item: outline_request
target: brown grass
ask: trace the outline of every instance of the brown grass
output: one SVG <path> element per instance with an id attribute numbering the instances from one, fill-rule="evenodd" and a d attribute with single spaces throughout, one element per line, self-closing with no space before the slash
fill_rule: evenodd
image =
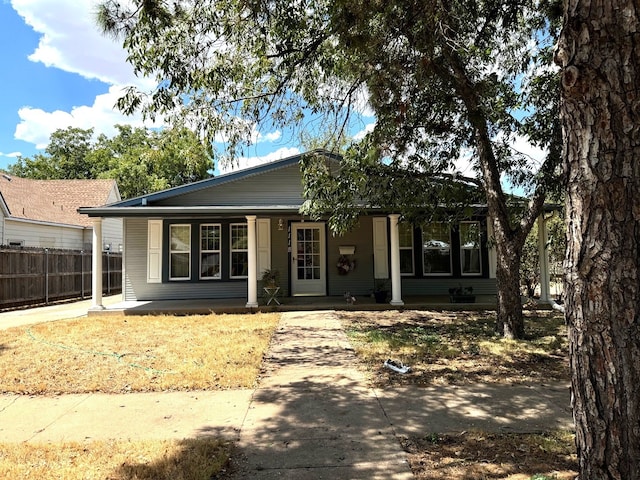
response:
<path id="1" fill-rule="evenodd" d="M 21 394 L 49 394 L 99 392 L 112 393 L 176 390 L 209 390 L 235 388 L 249 388 L 255 385 L 263 357 L 279 318 L 279 314 L 256 314 L 252 315 L 160 316 L 99 316 L 46 323 L 0 331 L 0 392 L 11 392 Z"/>
<path id="2" fill-rule="evenodd" d="M 540 479 L 573 480 L 577 474 L 577 463 L 573 435 L 568 432 L 552 432 L 544 434 L 490 434 L 479 432 L 467 432 L 459 434 L 432 434 L 422 438 L 404 439 L 402 443 L 409 456 L 409 460 L 415 479 L 428 480 L 477 480 L 500 479 L 519 480 Z"/>
<path id="3" fill-rule="evenodd" d="M 390 311 L 386 312 L 341 312 L 340 316 L 358 356 L 366 365 L 376 386 L 383 387 L 399 384 L 430 385 L 459 384 L 479 382 L 486 383 L 524 383 L 555 380 L 566 381 L 569 377 L 567 337 L 563 317 L 556 312 L 542 311 L 527 313 L 525 326 L 527 339 L 515 341 L 505 340 L 495 333 L 495 312 L 442 312 Z M 382 366 L 388 357 L 411 367 L 411 374 L 398 375 Z"/>
<path id="4" fill-rule="evenodd" d="M 37 444 L 0 444 L 0 479 L 75 480 L 208 480 L 224 473 L 232 448 L 229 443 L 212 438 L 200 438 L 177 441 L 105 441 L 85 443 Z"/>

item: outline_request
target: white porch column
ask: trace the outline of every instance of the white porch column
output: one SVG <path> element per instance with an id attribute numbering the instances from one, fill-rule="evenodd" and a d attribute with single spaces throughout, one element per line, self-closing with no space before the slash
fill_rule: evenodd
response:
<path id="1" fill-rule="evenodd" d="M 91 310 L 103 310 L 104 308 L 102 301 L 102 278 L 103 274 L 102 267 L 102 218 L 93 218 L 92 251 L 92 303 Z"/>
<path id="2" fill-rule="evenodd" d="M 547 247 L 548 241 L 548 236 L 546 220 L 543 214 L 538 217 L 538 246 L 540 275 L 540 302 L 550 302 L 550 277 L 549 272 L 548 251 Z"/>
<path id="3" fill-rule="evenodd" d="M 399 228 L 398 224 L 399 216 L 398 214 L 389 214 L 390 224 L 390 242 L 391 266 L 392 299 L 391 299 L 390 304 L 399 306 L 404 304 L 401 298 L 401 286 L 400 263 L 399 238 Z"/>
<path id="4" fill-rule="evenodd" d="M 257 240 L 256 217 L 255 215 L 246 216 L 248 227 L 248 284 L 247 301 L 246 308 L 253 308 L 258 307 L 257 296 Z"/>

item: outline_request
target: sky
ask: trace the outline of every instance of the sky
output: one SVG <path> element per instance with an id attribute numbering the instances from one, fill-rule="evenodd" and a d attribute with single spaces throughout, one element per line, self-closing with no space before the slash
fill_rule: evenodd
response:
<path id="1" fill-rule="evenodd" d="M 126 54 L 120 43 L 108 37 L 102 36 L 94 21 L 96 0 L 0 0 L 0 63 L 2 67 L 0 90 L 0 170 L 17 161 L 19 156 L 30 157 L 43 152 L 53 131 L 70 127 L 93 128 L 96 134 L 115 135 L 115 124 L 145 125 L 140 116 L 124 116 L 113 107 L 125 86 L 134 85 L 150 88 L 153 84 L 135 76 L 132 68 L 126 61 Z M 280 131 L 260 132 L 254 146 L 248 149 L 246 158 L 239 159 L 236 168 L 247 167 L 300 153 L 300 147 L 294 143 L 295 136 Z M 361 125 L 363 129 L 370 128 L 375 119 Z"/>
<path id="2" fill-rule="evenodd" d="M 102 133 L 110 137 L 116 133 L 115 124 L 130 124 L 136 127 L 145 125 L 140 116 L 125 116 L 113 108 L 124 87 L 131 84 L 150 90 L 154 85 L 147 80 L 135 77 L 131 66 L 126 61 L 126 54 L 120 43 L 100 33 L 94 19 L 97 0 L 0 0 L 0 64 L 2 68 L 0 88 L 0 170 L 17 161 L 19 156 L 28 157 L 43 151 L 53 131 L 70 127 L 93 128 L 96 136 Z M 234 168 L 244 168 L 301 153 L 294 134 L 284 131 L 267 131 L 256 134 L 256 143 L 247 150 L 247 157 L 239 159 Z M 357 139 L 374 126 L 375 119 L 366 109 L 355 131 L 349 133 Z M 539 160 L 545 154 L 518 139 L 515 148 Z M 461 158 L 456 167 L 464 175 L 475 176 L 469 165 L 468 158 Z M 215 174 L 226 173 L 226 169 L 216 168 Z"/>

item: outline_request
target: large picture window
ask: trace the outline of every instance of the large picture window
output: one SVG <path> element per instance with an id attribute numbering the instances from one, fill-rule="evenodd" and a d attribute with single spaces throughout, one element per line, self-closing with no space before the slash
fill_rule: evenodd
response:
<path id="1" fill-rule="evenodd" d="M 246 278 L 248 275 L 248 229 L 247 224 L 230 224 L 231 246 L 231 278 Z"/>
<path id="2" fill-rule="evenodd" d="M 481 251 L 480 246 L 481 238 L 479 222 L 462 222 L 459 227 L 460 243 L 461 271 L 462 275 L 477 275 L 481 274 Z"/>
<path id="3" fill-rule="evenodd" d="M 189 280 L 191 277 L 191 226 L 182 224 L 175 224 L 170 225 L 169 272 L 169 276 L 170 280 Z"/>
<path id="4" fill-rule="evenodd" d="M 217 224 L 202 224 L 200 227 L 200 279 L 221 279 L 221 225 Z"/>
<path id="5" fill-rule="evenodd" d="M 413 228 L 411 224 L 401 223 L 399 226 L 399 244 L 400 266 L 400 271 L 401 275 L 414 275 L 414 254 L 413 250 L 414 246 L 413 237 Z"/>
<path id="6" fill-rule="evenodd" d="M 423 270 L 425 275 L 452 275 L 450 227 L 446 224 L 442 223 L 432 223 L 423 227 L 422 232 Z"/>

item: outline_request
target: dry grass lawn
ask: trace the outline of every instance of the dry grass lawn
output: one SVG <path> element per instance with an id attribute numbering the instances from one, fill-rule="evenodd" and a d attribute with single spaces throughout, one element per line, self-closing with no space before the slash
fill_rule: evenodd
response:
<path id="1" fill-rule="evenodd" d="M 0 331 L 0 392 L 23 394 L 53 394 L 99 392 L 112 393 L 181 390 L 209 390 L 235 388 L 249 388 L 255 385 L 263 357 L 279 318 L 279 314 L 233 315 L 212 315 L 186 316 L 100 316 L 52 322 Z"/>
<path id="2" fill-rule="evenodd" d="M 568 345 L 563 316 L 553 311 L 526 312 L 525 329 L 528 337 L 524 340 L 505 340 L 495 333 L 495 312 L 451 312 L 389 311 L 385 312 L 340 312 L 341 318 L 358 356 L 366 364 L 376 386 L 385 387 L 398 384 L 429 385 L 445 385 L 471 383 L 524 383 L 555 380 L 564 381 L 569 379 Z M 383 366 L 384 361 L 389 358 L 411 366 L 411 374 L 398 375 Z"/>
<path id="3" fill-rule="evenodd" d="M 495 312 L 444 312 L 390 311 L 386 312 L 341 312 L 340 316 L 358 356 L 364 363 L 372 381 L 378 388 L 392 388 L 397 385 L 427 386 L 472 383 L 532 383 L 551 380 L 566 381 L 569 377 L 567 336 L 563 317 L 556 312 L 542 311 L 527 312 L 525 322 L 527 339 L 518 341 L 505 340 L 495 333 Z M 447 434 L 425 432 L 425 436 L 401 439 L 415 477 L 422 480 L 479 480 L 498 479 L 521 480 L 568 480 L 576 477 L 577 462 L 573 434 L 569 432 L 548 432 L 544 434 L 497 434 L 482 432 Z M 399 375 L 383 366 L 384 361 L 390 358 L 410 366 L 411 373 Z"/>
<path id="4" fill-rule="evenodd" d="M 208 480 L 224 473 L 232 448 L 231 444 L 212 438 L 201 438 L 178 441 L 108 441 L 84 443 L 36 444 L 0 444 L 0 478 L 7 479 L 70 480 Z"/>

